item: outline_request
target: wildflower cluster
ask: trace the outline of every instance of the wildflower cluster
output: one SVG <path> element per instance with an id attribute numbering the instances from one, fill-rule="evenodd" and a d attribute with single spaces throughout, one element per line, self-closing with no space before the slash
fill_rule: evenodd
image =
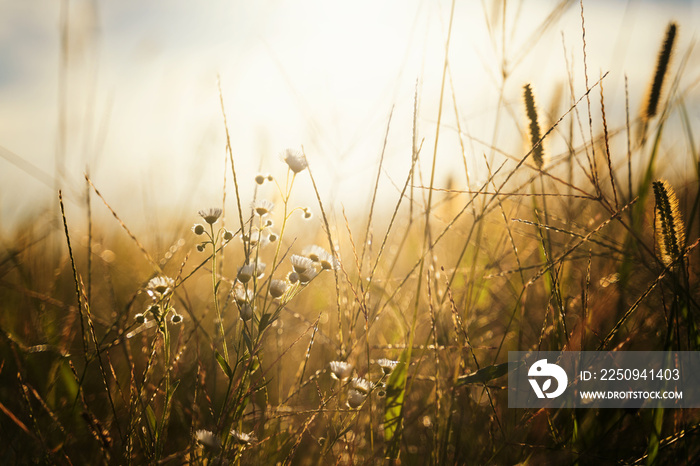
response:
<path id="1" fill-rule="evenodd" d="M 376 362 L 382 370 L 382 374 L 379 380 L 375 384 L 363 377 L 354 377 L 350 379 L 353 372 L 353 366 L 347 362 L 341 361 L 331 361 L 329 364 L 332 378 L 345 384 L 349 380 L 346 401 L 346 405 L 352 409 L 357 409 L 361 407 L 371 392 L 375 390 L 380 390 L 378 395 L 383 396 L 384 392 L 384 379 L 389 376 L 398 364 L 398 361 L 391 360 L 383 358 Z"/>
<path id="2" fill-rule="evenodd" d="M 183 320 L 182 315 L 177 313 L 171 303 L 171 299 L 174 289 L 174 280 L 166 276 L 156 276 L 149 281 L 146 287 L 146 292 L 152 301 L 148 304 L 144 313 L 136 314 L 135 319 L 138 324 L 144 324 L 148 322 L 149 318 L 153 318 L 161 331 L 163 331 L 163 327 L 166 323 L 169 315 L 171 324 L 180 324 Z"/>
<path id="3" fill-rule="evenodd" d="M 210 227 L 208 231 L 203 224 L 196 224 L 191 228 L 195 235 L 200 236 L 205 235 L 207 239 L 206 239 L 197 245 L 197 250 L 202 253 L 205 249 L 207 244 L 211 244 L 215 249 L 218 244 L 223 245 L 229 242 L 233 237 L 234 234 L 224 228 L 219 229 L 215 234 L 213 225 L 219 220 L 222 213 L 222 208 L 210 208 L 208 209 L 200 210 L 198 213 L 202 218 Z"/>

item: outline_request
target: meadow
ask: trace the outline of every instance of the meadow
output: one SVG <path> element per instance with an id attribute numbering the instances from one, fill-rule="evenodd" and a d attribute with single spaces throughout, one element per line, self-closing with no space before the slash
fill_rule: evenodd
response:
<path id="1" fill-rule="evenodd" d="M 449 154 L 450 176 L 438 170 L 438 141 L 446 133 L 439 116 L 451 113 L 459 126 L 460 112 L 444 66 L 436 131 L 429 146 L 418 122 L 421 88 L 416 85 L 411 148 L 400 171 L 392 173 L 393 190 L 383 191 L 384 151 L 380 152 L 362 215 L 351 214 L 321 196 L 315 160 L 322 156 L 299 148 L 280 148 L 255 177 L 240 176 L 241 155 L 232 150 L 223 97 L 221 131 L 226 133 L 220 203 L 189 212 L 170 211 L 165 222 L 130 225 L 87 173 L 83 185 L 70 187 L 78 201 L 68 206 L 61 190 L 44 212 L 28 215 L 2 241 L 0 267 L 0 457 L 7 464 L 694 464 L 700 457 L 700 417 L 696 409 L 509 409 L 506 390 L 508 351 L 697 350 L 700 346 L 698 269 L 700 225 L 700 151 L 697 146 L 697 109 L 686 104 L 697 91 L 697 78 L 684 88 L 681 78 L 696 51 L 678 49 L 676 24 L 660 25 L 658 50 L 649 50 L 649 62 L 657 65 L 640 108 L 631 108 L 629 95 L 616 96 L 616 108 L 606 105 L 605 72 L 594 76 L 583 63 L 585 91 L 576 93 L 572 75 L 546 112 L 541 106 L 536 79 L 518 84 L 522 97 L 514 110 L 500 100 L 497 111 L 512 115 L 521 129 L 506 137 L 523 143 L 521 153 L 507 153 L 494 141 L 489 152 L 473 151 L 461 127 L 448 129 L 459 136 L 461 153 Z M 693 168 L 666 180 L 665 166 L 673 164 Z M 480 185 L 468 168 L 475 163 L 488 174 Z"/>

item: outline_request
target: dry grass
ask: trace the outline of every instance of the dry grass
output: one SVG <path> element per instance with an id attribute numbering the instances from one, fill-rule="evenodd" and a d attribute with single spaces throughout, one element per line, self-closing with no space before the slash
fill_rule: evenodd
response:
<path id="1" fill-rule="evenodd" d="M 487 181 L 460 191 L 447 182 L 442 188 L 435 169 L 442 128 L 438 120 L 427 185 L 423 185 L 421 135 L 414 116 L 414 144 L 394 198 L 378 199 L 386 139 L 366 216 L 348 219 L 338 206 L 325 203 L 316 187 L 315 154 L 287 150 L 284 161 L 264 168 L 276 176 L 240 180 L 230 142 L 224 155 L 223 210 L 208 210 L 170 219 L 167 231 L 150 232 L 151 225 L 126 225 L 90 180 L 82 207 L 66 211 L 61 197 L 52 210 L 61 213 L 62 225 L 29 223 L 18 226 L 0 256 L 0 455 L 10 464 L 184 464 L 362 464 L 385 460 L 413 464 L 491 464 L 694 463 L 700 456 L 696 437 L 700 420 L 695 410 L 507 409 L 505 361 L 510 350 L 698 350 L 698 208 L 697 173 L 658 184 L 655 163 L 671 115 L 689 128 L 684 91 L 675 84 L 664 101 L 656 77 L 648 100 L 661 109 L 631 120 L 626 97 L 626 122 L 611 122 L 605 112 L 604 74 L 581 94 L 564 96 L 551 108 L 563 108 L 542 131 L 529 84 L 525 88 L 526 111 L 516 117 L 530 128 L 522 154 L 507 155 L 494 139 L 492 155 L 483 158 Z M 294 194 L 300 183 L 316 192 L 316 206 L 298 206 Z M 556 136 L 564 140 L 566 152 L 543 157 L 543 144 Z M 96 194 L 116 221 L 94 224 Z M 439 110 L 442 115 L 449 69 L 447 40 Z M 673 38 L 667 38 L 661 54 L 665 77 Z M 594 115 L 589 96 L 599 91 L 602 113 Z M 688 157 L 696 165 L 699 156 L 688 131 Z M 476 157 L 460 139 L 467 180 L 466 157 Z M 461 121 L 452 86 L 455 120 Z M 588 123 L 580 122 L 584 98 Z"/>

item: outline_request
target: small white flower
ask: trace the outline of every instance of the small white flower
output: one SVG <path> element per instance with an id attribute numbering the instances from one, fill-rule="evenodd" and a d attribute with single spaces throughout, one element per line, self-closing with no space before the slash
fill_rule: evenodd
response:
<path id="1" fill-rule="evenodd" d="M 254 297 L 253 292 L 246 288 L 238 287 L 235 288 L 234 297 L 238 305 L 240 306 L 247 303 L 251 303 Z"/>
<path id="2" fill-rule="evenodd" d="M 196 431 L 195 438 L 197 442 L 207 447 L 217 450 L 221 449 L 221 442 L 219 438 L 214 434 L 210 431 L 201 429 Z"/>
<path id="3" fill-rule="evenodd" d="M 331 361 L 329 365 L 330 365 L 331 375 L 334 379 L 343 381 L 347 379 L 352 373 L 353 366 L 347 362 L 339 361 Z"/>
<path id="4" fill-rule="evenodd" d="M 236 443 L 240 445 L 250 445 L 254 438 L 249 434 L 244 433 L 236 430 L 233 430 L 230 432 L 232 440 Z"/>
<path id="5" fill-rule="evenodd" d="M 290 259 L 295 272 L 301 274 L 308 270 L 308 269 L 313 268 L 313 261 L 306 257 L 298 255 L 292 255 Z"/>
<path id="6" fill-rule="evenodd" d="M 384 358 L 377 360 L 377 364 L 381 367 L 382 370 L 385 375 L 389 375 L 395 368 L 398 365 L 398 361 L 397 361 Z"/>
<path id="7" fill-rule="evenodd" d="M 352 409 L 356 409 L 360 407 L 365 401 L 366 395 L 360 391 L 350 388 L 352 389 L 348 390 L 347 405 Z"/>
<path id="8" fill-rule="evenodd" d="M 251 278 L 255 277 L 260 278 L 263 276 L 266 264 L 258 261 L 252 263 L 246 264 L 239 268 L 237 276 L 238 280 L 242 283 L 247 283 Z"/>
<path id="9" fill-rule="evenodd" d="M 300 172 L 307 168 L 307 162 L 304 154 L 300 151 L 293 149 L 287 149 L 280 154 L 282 159 L 295 174 Z"/>
<path id="10" fill-rule="evenodd" d="M 282 280 L 274 279 L 270 282 L 269 294 L 274 298 L 278 298 L 284 295 L 287 289 L 287 282 Z"/>
<path id="11" fill-rule="evenodd" d="M 362 377 L 356 377 L 351 380 L 351 384 L 352 388 L 364 394 L 369 394 L 370 390 L 371 390 L 372 386 L 371 382 Z"/>
<path id="12" fill-rule="evenodd" d="M 266 236 L 263 231 L 260 231 L 257 227 L 253 227 L 250 232 L 247 232 L 241 235 L 241 239 L 244 243 L 248 243 L 252 247 L 265 247 L 270 241 L 269 236 Z"/>
<path id="13" fill-rule="evenodd" d="M 300 279 L 299 274 L 298 274 L 295 272 L 290 272 L 287 276 L 287 281 L 292 285 L 297 283 Z"/>
<path id="14" fill-rule="evenodd" d="M 247 303 L 243 303 L 239 308 L 239 312 L 240 316 L 243 321 L 247 321 L 251 319 L 254 311 L 252 306 Z"/>
<path id="15" fill-rule="evenodd" d="M 306 246 L 302 252 L 302 254 L 310 259 L 315 262 L 319 262 L 322 257 L 329 255 L 327 251 L 321 247 L 317 245 Z"/>
<path id="16" fill-rule="evenodd" d="M 262 217 L 272 212 L 274 205 L 273 203 L 266 199 L 258 199 L 253 203 L 252 207 L 255 212 L 258 216 Z"/>
<path id="17" fill-rule="evenodd" d="M 147 286 L 147 292 L 152 298 L 157 299 L 161 299 L 167 295 L 171 293 L 174 286 L 174 280 L 166 276 L 157 276 L 150 280 Z"/>
<path id="18" fill-rule="evenodd" d="M 211 208 L 201 210 L 197 213 L 209 224 L 212 225 L 217 222 L 222 213 L 222 209 L 217 207 Z"/>
<path id="19" fill-rule="evenodd" d="M 302 254 L 320 265 L 323 270 L 337 270 L 339 267 L 339 261 L 333 257 L 333 255 L 321 247 L 316 245 L 313 245 L 306 248 L 302 251 Z"/>
<path id="20" fill-rule="evenodd" d="M 310 282 L 313 278 L 315 278 L 318 273 L 315 268 L 310 268 L 299 274 L 299 279 L 302 284 L 306 284 Z"/>

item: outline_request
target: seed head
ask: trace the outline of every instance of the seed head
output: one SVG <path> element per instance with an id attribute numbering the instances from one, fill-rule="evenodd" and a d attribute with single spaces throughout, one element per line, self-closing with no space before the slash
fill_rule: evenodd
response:
<path id="1" fill-rule="evenodd" d="M 656 206 L 655 207 L 655 227 L 660 258 L 665 265 L 669 266 L 681 257 L 685 246 L 685 227 L 678 206 L 678 201 L 674 191 L 669 183 L 665 181 L 655 181 L 653 184 Z"/>
<path id="2" fill-rule="evenodd" d="M 655 72 L 651 88 L 648 97 L 644 113 L 645 118 L 650 118 L 657 114 L 658 105 L 661 95 L 670 60 L 672 55 L 674 43 L 677 32 L 677 27 L 676 23 L 671 22 L 668 26 L 663 44 L 658 56 Z"/>
<path id="3" fill-rule="evenodd" d="M 192 229 L 193 232 L 197 235 L 201 235 L 203 234 L 205 230 L 203 225 L 199 224 L 195 224 Z"/>
<path id="4" fill-rule="evenodd" d="M 530 138 L 532 146 L 532 154 L 533 160 L 538 168 L 542 168 L 544 161 L 544 154 L 540 134 L 540 129 L 538 121 L 538 116 L 534 98 L 530 84 L 526 84 L 524 87 L 524 98 L 527 114 L 529 121 Z"/>
<path id="5" fill-rule="evenodd" d="M 179 314 L 175 313 L 171 316 L 171 323 L 176 325 L 182 323 L 183 321 L 183 316 Z"/>
<path id="6" fill-rule="evenodd" d="M 266 180 L 266 176 L 262 174 L 257 174 L 255 177 L 255 181 L 258 185 L 262 185 L 265 181 Z"/>
<path id="7" fill-rule="evenodd" d="M 141 313 L 139 313 L 135 315 L 135 321 L 139 324 L 143 324 L 147 322 L 147 319 L 145 315 Z"/>

